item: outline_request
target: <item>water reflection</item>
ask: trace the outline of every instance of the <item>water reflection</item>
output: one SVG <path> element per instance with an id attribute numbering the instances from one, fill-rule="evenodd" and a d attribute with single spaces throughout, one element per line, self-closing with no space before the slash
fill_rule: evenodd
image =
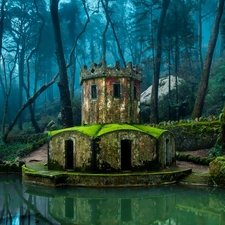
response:
<path id="1" fill-rule="evenodd" d="M 23 225 L 44 224 L 42 225 L 49 224 L 53 224 L 55 225 L 60 224 L 49 215 L 48 210 L 48 205 L 49 199 L 48 197 L 44 197 L 33 195 L 34 194 L 25 193 L 26 188 L 21 184 L 21 176 L 8 175 L 10 176 L 0 176 L 0 225 Z"/>
<path id="2" fill-rule="evenodd" d="M 225 194 L 224 189 L 218 189 L 194 187 L 176 186 L 170 186 L 146 188 L 124 189 L 104 189 L 82 188 L 66 188 L 54 189 L 50 188 L 24 187 L 19 177 L 12 176 L 2 177 L 0 179 L 0 224 L 19 224 L 23 225 L 36 224 L 60 224 L 64 225 L 77 224 L 87 225 L 85 224 L 100 225 L 106 224 L 115 225 L 143 225 L 190 225 L 196 224 L 199 225 L 213 225 L 211 224 L 225 225 Z"/>

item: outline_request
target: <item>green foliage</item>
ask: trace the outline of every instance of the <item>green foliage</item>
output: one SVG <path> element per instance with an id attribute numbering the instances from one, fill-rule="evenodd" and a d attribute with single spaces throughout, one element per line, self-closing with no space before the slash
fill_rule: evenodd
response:
<path id="1" fill-rule="evenodd" d="M 209 165 L 209 167 L 210 175 L 214 177 L 220 177 L 225 175 L 225 158 L 223 157 L 218 157 L 212 161 Z"/>
<path id="2" fill-rule="evenodd" d="M 15 162 L 19 158 L 27 155 L 34 150 L 35 150 L 41 146 L 46 143 L 47 139 L 47 134 L 38 134 L 36 135 L 30 135 L 16 136 L 9 138 L 8 143 L 1 143 L 0 146 L 0 160 L 2 161 L 6 161 Z"/>
<path id="3" fill-rule="evenodd" d="M 13 163 L 8 163 L 8 162 L 4 164 L 0 164 L 0 172 L 5 173 L 10 173 L 21 172 L 22 170 L 22 166 L 25 164 L 22 162 L 17 163 L 19 164 Z"/>
<path id="4" fill-rule="evenodd" d="M 19 152 L 26 148 L 27 146 L 27 144 L 21 143 L 16 143 L 12 144 L 0 145 L 0 159 L 3 161 L 15 161 L 15 160 L 18 156 L 18 152 Z"/>
<path id="5" fill-rule="evenodd" d="M 210 162 L 214 160 L 214 158 L 205 158 L 207 157 L 202 158 L 198 156 L 194 156 L 189 154 L 177 154 L 177 160 L 184 161 L 192 162 L 197 164 L 204 165 L 209 165 Z"/>
<path id="6" fill-rule="evenodd" d="M 223 146 L 221 145 L 215 145 L 210 151 L 210 157 L 217 157 L 222 155 L 223 151 Z"/>
<path id="7" fill-rule="evenodd" d="M 209 78 L 209 83 L 207 95 L 206 95 L 204 103 L 204 107 L 203 112 L 205 116 L 212 115 L 220 115 L 221 111 L 222 107 L 223 109 L 225 98 L 225 92 L 224 88 L 225 84 L 225 75 L 224 77 L 225 71 L 225 65 L 224 61 L 222 61 L 217 68 L 218 69 L 214 72 L 215 74 L 210 80 Z"/>
<path id="8" fill-rule="evenodd" d="M 76 98 L 72 99 L 72 102 L 73 116 L 75 126 L 80 126 L 81 124 L 81 98 L 79 97 L 80 98 Z"/>
<path id="9" fill-rule="evenodd" d="M 191 104 L 190 95 L 191 97 L 191 91 L 187 83 L 183 83 L 179 85 L 179 90 L 183 90 L 178 92 L 178 102 L 176 102 L 176 90 L 171 90 L 170 97 L 169 99 L 169 94 L 163 96 L 163 98 L 160 102 L 159 100 L 159 120 L 162 121 L 168 120 L 172 120 L 176 121 L 178 118 L 176 117 L 183 118 L 184 118 L 191 114 L 193 104 Z M 170 116 L 168 110 L 170 107 Z"/>

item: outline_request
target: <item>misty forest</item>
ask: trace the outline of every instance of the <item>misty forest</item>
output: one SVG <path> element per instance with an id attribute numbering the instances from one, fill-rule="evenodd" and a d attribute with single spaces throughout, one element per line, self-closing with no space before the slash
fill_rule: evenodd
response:
<path id="1" fill-rule="evenodd" d="M 142 69 L 143 79 L 141 86 L 142 93 L 152 84 L 152 92 L 149 101 L 141 101 L 140 110 L 140 121 L 144 123 L 155 123 L 212 116 L 218 117 L 224 106 L 225 94 L 224 90 L 225 80 L 225 64 L 224 60 L 225 40 L 225 33 L 224 0 L 96 0 L 60 0 L 17 0 L 13 1 L 1 0 L 0 5 L 0 130 L 2 143 L 7 141 L 9 135 L 42 133 L 51 120 L 61 127 L 69 127 L 81 124 L 81 88 L 79 82 L 80 71 L 83 65 L 89 66 L 94 62 L 100 65 L 105 60 L 108 67 L 114 67 L 115 62 L 119 62 L 121 67 L 126 67 L 126 63 L 130 62 Z M 160 79 L 174 77 L 174 84 L 172 88 L 172 80 L 167 84 L 166 91 L 159 95 Z M 60 123 L 56 122 L 60 119 Z"/>

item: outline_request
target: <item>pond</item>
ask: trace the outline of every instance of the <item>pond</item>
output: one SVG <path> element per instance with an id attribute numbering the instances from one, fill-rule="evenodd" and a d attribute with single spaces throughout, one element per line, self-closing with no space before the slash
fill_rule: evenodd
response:
<path id="1" fill-rule="evenodd" d="M 139 188 L 122 188 L 116 189 L 110 188 L 106 189 L 88 188 L 56 188 L 30 187 L 22 185 L 20 176 L 12 175 L 2 175 L 0 178 L 0 224 L 5 225 L 11 224 L 15 225 L 52 224 L 56 225 L 60 224 L 65 225 L 121 225 L 143 225 L 194 225 L 225 225 L 225 189 L 216 188 L 209 188 L 174 185 L 157 187 Z"/>

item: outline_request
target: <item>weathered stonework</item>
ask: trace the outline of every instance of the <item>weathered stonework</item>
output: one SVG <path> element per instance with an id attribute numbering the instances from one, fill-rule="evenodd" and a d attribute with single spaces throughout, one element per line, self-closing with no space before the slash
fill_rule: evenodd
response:
<path id="1" fill-rule="evenodd" d="M 82 67 L 80 78 L 81 76 L 82 94 L 82 121 L 83 125 L 88 124 L 94 124 L 117 123 L 117 122 L 124 123 L 139 123 L 139 114 L 140 92 L 140 83 L 142 79 L 141 71 L 133 67 L 131 63 L 129 63 L 126 68 L 120 68 L 118 64 L 114 68 L 110 68 L 103 65 L 99 68 L 96 64 L 92 64 L 92 67 L 88 71 L 86 66 Z M 115 96 L 114 84 L 119 84 L 117 96 Z M 94 96 L 93 98 L 92 87 L 94 84 L 95 86 Z"/>
<path id="2" fill-rule="evenodd" d="M 48 132 L 49 140 L 48 170 L 60 170 L 72 172 L 72 174 L 50 176 L 51 182 L 47 176 L 43 176 L 35 175 L 38 182 L 50 182 L 54 186 L 59 186 L 65 183 L 69 185 L 81 186 L 86 185 L 90 177 L 83 176 L 85 173 L 78 175 L 74 172 L 91 172 L 90 175 L 102 174 L 102 176 L 94 177 L 93 183 L 87 186 L 124 186 L 128 183 L 133 186 L 155 185 L 161 183 L 174 182 L 178 179 L 175 175 L 155 176 L 152 181 L 150 176 L 125 176 L 109 178 L 103 176 L 105 172 L 109 173 L 114 172 L 135 172 L 143 171 L 145 173 L 167 167 L 175 164 L 175 141 L 173 135 L 168 131 L 139 124 L 140 83 L 142 79 L 141 71 L 134 67 L 129 62 L 126 68 L 121 68 L 117 62 L 113 68 L 107 67 L 104 62 L 100 67 L 93 63 L 89 71 L 85 65 L 81 70 L 80 81 L 83 90 L 82 99 L 82 116 L 83 126 L 74 127 Z M 29 181 L 29 171 L 23 175 L 25 180 Z M 37 182 L 34 178 L 33 182 Z"/>
<path id="3" fill-rule="evenodd" d="M 73 170 L 77 170 L 82 171 L 87 170 L 91 165 L 91 138 L 88 136 L 78 132 L 71 132 L 67 131 L 69 132 L 64 132 L 54 136 L 54 137 L 49 143 L 49 155 L 48 168 L 51 169 L 55 170 L 62 169 L 64 170 L 66 166 L 66 154 L 65 141 L 70 140 L 73 142 L 73 147 L 74 145 L 73 152 Z"/>
<path id="4" fill-rule="evenodd" d="M 49 141 L 49 159 L 48 168 L 54 170 L 63 170 L 86 171 L 99 171 L 103 172 L 122 171 L 154 171 L 160 168 L 173 165 L 175 164 L 175 141 L 172 134 L 168 131 L 150 127 L 142 125 L 114 124 L 109 124 L 105 125 L 95 125 L 76 127 L 60 131 L 51 137 Z M 71 142 L 71 146 L 67 146 L 66 141 Z M 69 166 L 68 160 L 72 162 Z M 91 129 L 94 133 L 89 133 Z M 72 152 L 68 156 L 68 151 Z M 154 131 L 156 133 L 150 133 Z"/>
<path id="5" fill-rule="evenodd" d="M 134 131 L 117 131 L 110 133 L 106 134 L 100 137 L 98 144 L 99 151 L 96 155 L 96 159 L 98 163 L 98 169 L 101 170 L 105 161 L 111 166 L 107 170 L 115 169 L 113 170 L 121 170 L 121 140 L 131 140 L 131 169 L 140 166 L 144 166 L 144 161 L 151 161 L 156 158 L 157 150 L 156 148 L 157 144 L 157 140 L 149 135 L 140 132 Z"/>
<path id="6" fill-rule="evenodd" d="M 176 153 L 176 149 L 175 140 L 172 134 L 173 133 L 168 132 L 164 132 L 158 139 L 158 154 L 159 158 L 158 160 L 160 164 L 161 162 L 161 167 L 163 167 L 163 168 L 167 166 L 174 165 L 176 161 L 175 155 Z"/>

